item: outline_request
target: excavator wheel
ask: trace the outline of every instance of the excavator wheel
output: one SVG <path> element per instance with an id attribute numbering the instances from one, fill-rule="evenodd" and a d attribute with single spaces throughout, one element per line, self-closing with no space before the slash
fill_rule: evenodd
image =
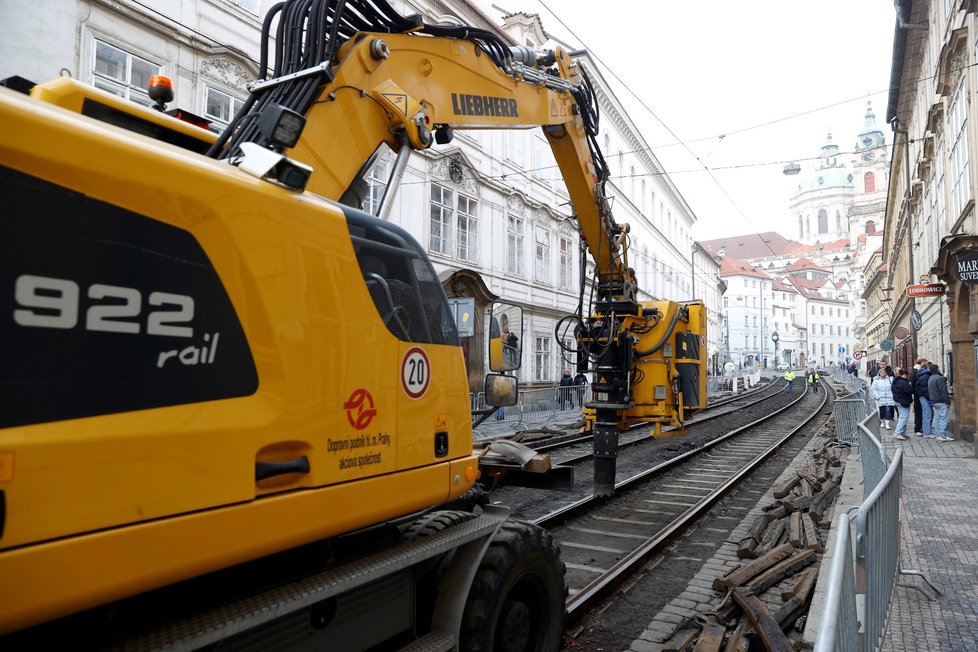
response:
<path id="1" fill-rule="evenodd" d="M 491 542 L 472 584 L 463 615 L 459 648 L 476 652 L 547 652 L 560 650 L 564 626 L 566 591 L 564 579 L 565 567 L 560 558 L 559 548 L 548 531 L 531 523 L 508 519 L 501 527 Z"/>
<path id="2" fill-rule="evenodd" d="M 430 630 L 431 619 L 439 588 L 444 577 L 447 566 L 454 553 L 450 552 L 419 566 L 416 593 L 416 635 L 421 635 Z M 476 514 L 460 510 L 442 510 L 428 513 L 415 519 L 400 529 L 400 541 L 411 541 L 431 535 L 474 518 Z"/>
<path id="3" fill-rule="evenodd" d="M 400 541 L 410 541 L 442 531 L 447 528 L 475 518 L 475 513 L 457 510 L 442 510 L 428 513 L 412 521 L 401 529 Z"/>

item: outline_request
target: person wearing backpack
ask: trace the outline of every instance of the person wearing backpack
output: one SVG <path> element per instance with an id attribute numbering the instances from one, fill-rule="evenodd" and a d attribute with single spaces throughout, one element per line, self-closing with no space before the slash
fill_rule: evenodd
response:
<path id="1" fill-rule="evenodd" d="M 913 402 L 913 389 L 908 379 L 908 372 L 902 368 L 898 368 L 892 382 L 891 387 L 893 397 L 896 407 L 898 418 L 894 434 L 894 440 L 904 441 L 908 439 L 906 435 L 906 428 L 910 413 L 911 406 Z"/>
<path id="2" fill-rule="evenodd" d="M 917 436 L 922 436 L 923 419 L 920 398 L 916 390 L 916 380 L 918 375 L 922 369 L 928 367 L 928 362 L 925 358 L 921 357 L 917 359 L 912 371 L 910 372 L 909 381 L 913 389 L 914 434 Z"/>
<path id="3" fill-rule="evenodd" d="M 953 441 L 953 438 L 947 436 L 947 429 L 949 421 L 949 406 L 951 400 L 946 377 L 941 374 L 937 364 L 929 364 L 930 376 L 928 380 L 928 398 L 933 414 L 933 429 L 932 433 L 939 443 Z"/>
<path id="4" fill-rule="evenodd" d="M 917 374 L 914 384 L 914 389 L 916 394 L 919 398 L 921 406 L 921 428 L 922 436 L 926 438 L 935 438 L 931 433 L 931 425 L 932 411 L 928 391 L 928 383 L 931 373 L 928 367 L 924 365 Z"/>

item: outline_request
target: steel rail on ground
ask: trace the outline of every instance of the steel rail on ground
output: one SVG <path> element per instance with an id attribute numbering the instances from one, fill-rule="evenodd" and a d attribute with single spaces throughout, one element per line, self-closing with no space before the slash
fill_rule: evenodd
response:
<path id="1" fill-rule="evenodd" d="M 660 552 L 664 546 L 704 513 L 718 500 L 727 494 L 746 476 L 778 450 L 782 445 L 821 413 L 829 399 L 827 390 L 819 405 L 795 427 L 757 455 L 696 503 L 652 536 L 648 538 L 605 572 L 567 599 L 566 608 L 570 621 L 574 622 L 597 602 L 605 597 L 654 554 Z M 714 448 L 720 444 L 790 409 L 806 397 L 808 393 L 800 393 L 799 398 L 773 413 L 735 430 L 695 450 L 685 453 L 616 484 L 616 493 L 636 486 Z M 537 524 L 550 528 L 563 524 L 569 520 L 587 513 L 596 505 L 608 501 L 591 496 L 578 501 L 535 520 Z"/>

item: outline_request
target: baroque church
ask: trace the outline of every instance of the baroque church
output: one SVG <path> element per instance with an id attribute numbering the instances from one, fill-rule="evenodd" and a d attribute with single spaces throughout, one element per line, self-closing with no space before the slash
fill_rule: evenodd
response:
<path id="1" fill-rule="evenodd" d="M 877 124 L 872 104 L 867 102 L 863 127 L 852 146 L 841 149 L 829 133 L 817 157 L 807 166 L 792 164 L 785 168 L 785 174 L 798 176 L 798 181 L 788 201 L 791 234 L 760 233 L 704 241 L 702 246 L 717 257 L 732 257 L 744 264 L 769 276 L 774 290 L 769 307 L 763 307 L 772 324 L 780 324 L 780 336 L 785 345 L 805 354 L 778 361 L 796 364 L 835 364 L 851 361 L 860 349 L 860 335 L 865 332 L 866 308 L 862 298 L 867 261 L 881 248 L 890 162 L 885 136 Z M 847 326 L 828 325 L 829 336 L 822 341 L 823 315 L 838 315 L 842 306 Z M 737 287 L 736 279 L 725 279 L 730 286 Z M 777 313 L 788 309 L 790 320 Z"/>

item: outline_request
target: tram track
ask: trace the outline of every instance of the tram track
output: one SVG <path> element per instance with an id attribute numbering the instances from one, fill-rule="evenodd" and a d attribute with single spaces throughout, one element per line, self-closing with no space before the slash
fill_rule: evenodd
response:
<path id="1" fill-rule="evenodd" d="M 623 480 L 616 485 L 616 497 L 611 500 L 588 498 L 536 519 L 537 523 L 549 529 L 560 543 L 568 570 L 569 596 L 566 607 L 571 622 L 576 621 L 681 533 L 692 525 L 792 437 L 804 432 L 814 432 L 831 414 L 829 391 L 805 394 L 776 412 L 751 424 L 740 427 L 706 445 Z"/>
<path id="2" fill-rule="evenodd" d="M 764 402 L 781 395 L 784 387 L 773 381 L 753 391 L 710 406 L 687 421 L 684 425 L 687 429 L 720 419 L 745 409 L 759 405 Z M 540 453 L 550 453 L 555 464 L 568 465 L 576 465 L 593 459 L 593 452 L 590 448 L 593 438 L 590 434 L 547 443 L 527 443 L 529 447 Z M 646 444 L 654 440 L 647 432 L 648 424 L 643 423 L 632 426 L 627 435 L 623 434 L 619 447 L 619 451 Z M 664 432 L 674 432 L 677 428 L 664 428 Z"/>
<path id="3" fill-rule="evenodd" d="M 707 513 L 714 504 L 728 494 L 794 436 L 814 433 L 831 414 L 831 390 L 823 384 L 827 391 L 803 393 L 773 413 L 738 426 L 711 441 L 633 474 L 617 484 L 615 498 L 603 499 L 586 496 L 531 520 L 549 529 L 561 545 L 570 591 L 566 607 L 571 622 L 576 622 L 679 535 Z"/>

